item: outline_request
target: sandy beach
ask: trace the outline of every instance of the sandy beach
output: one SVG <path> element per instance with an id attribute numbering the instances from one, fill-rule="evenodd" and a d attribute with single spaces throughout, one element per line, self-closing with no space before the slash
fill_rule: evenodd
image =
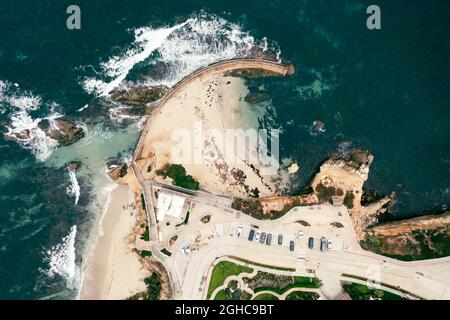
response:
<path id="1" fill-rule="evenodd" d="M 257 129 L 259 121 L 264 115 L 264 111 L 244 101 L 245 96 L 250 92 L 241 78 L 226 76 L 222 73 L 213 73 L 195 79 L 170 97 L 165 103 L 164 108 L 155 110 L 150 116 L 148 128 L 140 155 L 140 160 L 136 162 L 146 179 L 154 179 L 156 171 L 168 163 L 181 163 L 186 169 L 187 173 L 194 177 L 204 189 L 237 196 L 244 196 L 248 194 L 247 186 L 258 189 L 260 194 L 266 196 L 275 194 L 277 188 L 274 183 L 275 176 L 258 176 L 257 171 L 261 169 L 261 163 L 243 146 L 238 147 L 236 143 L 232 148 L 234 152 L 225 151 L 226 141 L 222 140 L 228 130 L 234 132 Z M 237 156 L 239 152 L 247 157 L 247 160 Z M 196 158 L 196 151 L 202 158 Z M 174 154 L 179 157 L 173 158 Z"/>
<path id="2" fill-rule="evenodd" d="M 146 277 L 146 273 L 141 270 L 141 265 L 137 257 L 128 246 L 126 239 L 132 231 L 135 225 L 136 220 L 133 214 L 134 210 L 130 206 L 133 202 L 133 195 L 128 186 L 121 185 L 111 191 L 111 200 L 108 208 L 103 218 L 100 223 L 100 235 L 96 244 L 92 249 L 87 261 L 82 286 L 80 292 L 80 300 L 90 299 L 113 300 L 125 299 L 137 293 L 145 290 L 145 285 L 142 280 Z"/>

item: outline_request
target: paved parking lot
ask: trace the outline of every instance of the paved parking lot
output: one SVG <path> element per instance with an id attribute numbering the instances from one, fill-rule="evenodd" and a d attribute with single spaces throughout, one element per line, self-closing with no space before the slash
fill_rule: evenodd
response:
<path id="1" fill-rule="evenodd" d="M 260 221 L 243 214 L 239 215 L 203 204 L 196 204 L 191 207 L 189 223 L 178 227 L 175 233 L 179 238 L 168 248 L 168 239 L 163 239 L 161 244 L 173 253 L 165 262 L 171 271 L 179 289 L 175 294 L 175 298 L 204 299 L 209 275 L 215 260 L 224 256 L 234 256 L 258 263 L 278 267 L 295 269 L 294 275 L 315 275 L 322 279 L 324 284 L 323 291 L 329 299 L 341 294 L 340 277 L 344 274 L 351 274 L 361 277 L 369 277 L 369 271 L 374 268 L 380 272 L 380 281 L 397 286 L 425 298 L 450 298 L 450 259 L 437 259 L 437 262 L 431 261 L 404 262 L 381 256 L 362 250 L 356 240 L 346 209 L 341 207 L 325 206 L 295 208 L 280 219 Z M 271 246 L 254 241 L 248 241 L 248 233 L 257 226 L 260 230 L 273 235 Z M 332 241 L 332 249 L 324 252 L 320 251 L 320 239 L 323 235 Z M 314 237 L 315 243 L 313 250 L 308 248 L 308 237 Z M 283 233 L 283 245 L 277 245 L 277 235 Z M 295 242 L 295 251 L 291 252 L 288 245 L 291 240 Z M 209 223 L 203 223 L 200 218 L 210 216 Z M 242 225 L 242 236 L 237 237 L 236 231 Z M 298 233 L 301 229 L 304 233 L 303 238 L 299 240 Z M 307 227 L 298 221 L 307 222 Z M 336 227 L 338 221 L 340 227 Z"/>

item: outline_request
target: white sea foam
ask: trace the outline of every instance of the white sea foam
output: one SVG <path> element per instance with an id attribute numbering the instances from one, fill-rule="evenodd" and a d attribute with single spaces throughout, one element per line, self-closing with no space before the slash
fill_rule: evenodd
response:
<path id="1" fill-rule="evenodd" d="M 82 107 L 78 109 L 77 108 L 77 112 L 80 112 L 88 108 L 90 106 L 87 104 Z"/>
<path id="2" fill-rule="evenodd" d="M 76 170 L 70 170 L 69 168 L 68 173 L 69 171 L 70 184 L 68 188 L 67 186 L 67 194 L 74 197 L 75 199 L 75 205 L 77 205 L 79 200 L 80 194 L 80 188 L 75 171 Z"/>
<path id="3" fill-rule="evenodd" d="M 267 37 L 258 42 L 247 31 L 242 31 L 239 25 L 231 23 L 224 19 L 216 16 L 202 14 L 193 16 L 184 22 L 171 27 L 156 28 L 146 27 L 139 28 L 134 30 L 134 41 L 124 53 L 112 57 L 107 61 L 100 64 L 100 79 L 98 76 L 85 79 L 83 86 L 87 92 L 103 96 L 107 95 L 111 90 L 123 83 L 129 73 L 137 63 L 145 62 L 149 65 L 162 64 L 167 68 L 167 72 L 162 79 L 152 79 L 147 82 L 151 85 L 164 85 L 171 86 L 193 71 L 203 66 L 222 60 L 238 57 L 244 57 L 250 55 L 257 45 L 263 53 L 275 46 L 279 57 L 280 52 L 277 46 L 268 43 Z"/>
<path id="4" fill-rule="evenodd" d="M 42 104 L 41 96 L 37 96 L 28 91 L 21 90 L 17 84 L 12 85 L 7 81 L 0 81 L 0 103 L 4 112 L 10 112 L 10 123 L 6 126 L 7 132 L 4 134 L 11 139 L 15 140 L 25 148 L 32 150 L 38 160 L 42 161 L 46 160 L 58 145 L 57 141 L 47 136 L 43 130 L 37 125 L 44 119 L 49 119 L 51 124 L 53 119 L 60 116 L 58 113 L 46 118 L 33 118 L 30 113 L 39 109 Z"/>
<path id="5" fill-rule="evenodd" d="M 66 279 L 66 283 L 68 288 L 73 288 L 77 287 L 77 282 L 79 275 L 75 261 L 76 257 L 75 248 L 75 243 L 76 239 L 77 229 L 76 225 L 71 227 L 69 234 L 62 239 L 61 242 L 52 247 L 51 249 L 46 252 L 46 259 L 49 264 L 47 275 L 51 277 L 58 275 Z"/>

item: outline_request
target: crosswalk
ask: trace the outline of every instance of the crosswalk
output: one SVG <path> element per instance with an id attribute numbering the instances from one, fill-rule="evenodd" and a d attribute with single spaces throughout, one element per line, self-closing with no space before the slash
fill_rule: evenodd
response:
<path id="1" fill-rule="evenodd" d="M 175 267 L 173 269 L 175 272 L 178 279 L 184 279 L 185 274 L 189 263 L 191 259 L 190 257 L 182 254 L 177 254 L 176 256 L 172 258 L 173 267 Z"/>

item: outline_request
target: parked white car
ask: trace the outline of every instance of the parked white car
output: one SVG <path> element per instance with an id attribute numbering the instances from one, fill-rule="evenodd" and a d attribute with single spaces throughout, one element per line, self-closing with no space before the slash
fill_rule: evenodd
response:
<path id="1" fill-rule="evenodd" d="M 303 231 L 300 230 L 298 233 L 298 237 L 300 240 L 303 239 L 304 234 Z"/>
<path id="2" fill-rule="evenodd" d="M 239 226 L 236 231 L 236 235 L 237 237 L 241 237 L 243 229 L 243 227 L 241 226 Z"/>
<path id="3" fill-rule="evenodd" d="M 332 249 L 332 241 L 330 240 L 328 240 L 327 245 L 327 249 L 330 250 Z"/>
<path id="4" fill-rule="evenodd" d="M 258 241 L 259 241 L 261 233 L 261 231 L 259 230 L 257 230 L 255 236 L 255 240 Z"/>

